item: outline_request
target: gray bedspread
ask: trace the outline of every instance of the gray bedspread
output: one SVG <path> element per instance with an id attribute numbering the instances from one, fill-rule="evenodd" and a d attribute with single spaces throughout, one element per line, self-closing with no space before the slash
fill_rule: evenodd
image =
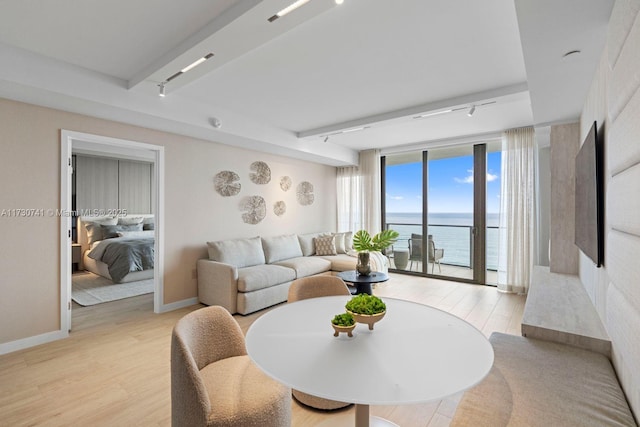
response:
<path id="1" fill-rule="evenodd" d="M 100 260 L 108 265 L 108 271 L 114 283 L 120 283 L 125 276 L 131 272 L 147 270 L 154 268 L 154 238 L 143 238 L 135 239 L 131 238 L 129 239 L 106 239 L 111 240 L 104 250 L 101 255 Z M 92 255 L 90 252 L 89 256 L 95 259 Z"/>

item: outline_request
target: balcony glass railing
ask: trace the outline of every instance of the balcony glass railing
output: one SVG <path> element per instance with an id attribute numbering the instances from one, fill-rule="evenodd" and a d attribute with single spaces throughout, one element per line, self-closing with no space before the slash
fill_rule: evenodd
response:
<path id="1" fill-rule="evenodd" d="M 428 231 L 433 237 L 436 247 L 444 249 L 444 256 L 441 260 L 442 264 L 471 268 L 473 252 L 472 251 L 472 227 L 461 225 L 429 224 Z M 499 227 L 493 226 L 488 226 L 486 233 L 487 248 L 486 249 L 486 265 L 488 270 L 497 271 L 498 261 L 498 257 Z M 408 243 L 412 234 L 422 234 L 422 224 L 392 223 L 386 223 L 387 227 L 397 231 L 400 235 L 396 244 L 394 244 L 394 248 L 408 248 Z"/>

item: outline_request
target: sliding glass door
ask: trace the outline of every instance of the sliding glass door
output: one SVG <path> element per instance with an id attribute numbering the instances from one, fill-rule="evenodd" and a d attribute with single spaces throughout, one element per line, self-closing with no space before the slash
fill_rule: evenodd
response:
<path id="1" fill-rule="evenodd" d="M 497 233 L 489 232 L 495 224 L 492 215 L 497 216 L 493 211 L 499 204 L 499 199 L 487 203 L 488 192 L 494 197 L 499 196 L 499 150 L 497 168 L 495 154 L 487 155 L 487 144 L 479 144 L 441 148 L 425 151 L 386 156 L 383 160 L 383 184 L 385 199 L 383 216 L 386 227 L 394 229 L 400 233 L 400 239 L 389 254 L 392 261 L 392 270 L 482 284 L 492 283 L 488 260 L 494 263 L 497 255 Z M 494 244 L 489 244 L 487 236 L 496 237 Z"/>

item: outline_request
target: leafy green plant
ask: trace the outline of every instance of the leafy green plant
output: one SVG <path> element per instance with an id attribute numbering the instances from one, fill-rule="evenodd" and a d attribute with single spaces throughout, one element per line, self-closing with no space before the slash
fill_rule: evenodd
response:
<path id="1" fill-rule="evenodd" d="M 390 229 L 386 229 L 371 237 L 368 231 L 364 230 L 360 230 L 355 233 L 353 239 L 353 247 L 357 252 L 368 251 L 381 251 L 396 242 L 399 235 L 397 231 Z"/>
<path id="2" fill-rule="evenodd" d="M 345 308 L 352 313 L 370 315 L 377 314 L 385 311 L 386 307 L 385 303 L 378 297 L 372 295 L 364 294 L 359 294 L 347 302 Z"/>
<path id="3" fill-rule="evenodd" d="M 332 321 L 333 324 L 339 326 L 351 326 L 355 324 L 355 321 L 353 317 L 350 313 L 341 313 L 343 314 L 339 314 L 335 315 Z"/>

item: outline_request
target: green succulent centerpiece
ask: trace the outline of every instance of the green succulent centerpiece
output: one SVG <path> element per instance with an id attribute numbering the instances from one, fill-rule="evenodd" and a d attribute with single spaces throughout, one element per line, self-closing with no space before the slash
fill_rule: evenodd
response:
<path id="1" fill-rule="evenodd" d="M 369 252 L 381 252 L 388 247 L 394 244 L 399 236 L 397 231 L 391 229 L 387 229 L 378 233 L 372 237 L 368 231 L 364 230 L 360 230 L 355 233 L 353 239 L 353 247 L 358 253 L 358 262 L 356 268 L 359 274 L 364 275 L 368 275 L 371 273 Z"/>
<path id="2" fill-rule="evenodd" d="M 335 315 L 331 322 L 334 330 L 334 337 L 338 337 L 341 332 L 347 333 L 348 337 L 354 336 L 352 332 L 355 327 L 356 322 L 352 314 L 347 312 Z"/>
<path id="3" fill-rule="evenodd" d="M 386 313 L 386 304 L 377 296 L 365 294 L 359 294 L 359 295 L 352 297 L 345 306 L 346 312 L 352 315 L 356 322 L 368 324 L 370 330 L 373 330 L 373 324 L 383 318 Z"/>
<path id="4" fill-rule="evenodd" d="M 355 324 L 355 321 L 351 313 L 343 313 L 335 315 L 332 321 L 333 324 L 339 326 L 351 326 Z"/>

